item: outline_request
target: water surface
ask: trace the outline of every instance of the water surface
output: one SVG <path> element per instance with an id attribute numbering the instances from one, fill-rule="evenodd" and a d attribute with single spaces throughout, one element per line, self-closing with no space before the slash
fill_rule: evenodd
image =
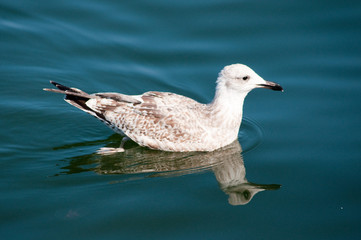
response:
<path id="1" fill-rule="evenodd" d="M 139 0 L 126 3 L 121 1 L 2 1 L 0 5 L 0 124 L 1 130 L 0 159 L 0 232 L 4 239 L 170 239 L 359 239 L 361 235 L 360 225 L 361 199 L 360 185 L 361 155 L 360 98 L 361 54 L 361 4 L 357 1 L 247 1 L 145 1 Z M 265 79 L 280 83 L 285 89 L 284 93 L 258 89 L 250 93 L 245 102 L 244 119 L 237 143 L 213 153 L 174 154 L 148 150 L 131 143 L 127 145 L 127 153 L 100 157 L 95 150 L 105 146 L 117 146 L 122 139 L 95 119 L 69 105 L 58 95 L 42 91 L 52 80 L 90 92 L 107 91 L 136 94 L 151 90 L 176 92 L 206 103 L 212 101 L 217 73 L 226 65 L 239 62 L 247 64 Z"/>

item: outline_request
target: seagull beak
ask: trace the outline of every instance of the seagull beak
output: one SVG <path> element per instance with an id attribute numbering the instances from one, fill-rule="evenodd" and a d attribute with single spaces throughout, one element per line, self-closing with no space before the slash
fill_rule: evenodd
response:
<path id="1" fill-rule="evenodd" d="M 265 84 L 258 84 L 259 87 L 264 88 L 265 88 L 277 91 L 282 91 L 282 92 L 284 91 L 282 87 L 278 84 L 270 81 L 265 81 Z"/>

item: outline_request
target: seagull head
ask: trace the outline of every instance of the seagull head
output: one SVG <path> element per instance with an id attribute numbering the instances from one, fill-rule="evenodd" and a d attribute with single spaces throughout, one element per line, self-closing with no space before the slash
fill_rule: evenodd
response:
<path id="1" fill-rule="evenodd" d="M 283 91 L 283 88 L 278 84 L 270 81 L 266 81 L 251 69 L 247 66 L 242 64 L 233 64 L 225 67 L 223 69 L 220 73 L 217 83 L 223 85 L 228 89 L 246 93 L 250 92 L 253 88 L 265 88 L 277 91 Z"/>

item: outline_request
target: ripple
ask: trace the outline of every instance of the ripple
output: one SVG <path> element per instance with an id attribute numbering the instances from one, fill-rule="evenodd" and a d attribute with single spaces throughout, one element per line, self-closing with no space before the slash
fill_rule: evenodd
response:
<path id="1" fill-rule="evenodd" d="M 238 139 L 242 147 L 243 151 L 243 153 L 245 153 L 254 149 L 262 142 L 263 136 L 262 128 L 260 126 L 257 122 L 248 118 L 244 118 L 238 135 Z"/>

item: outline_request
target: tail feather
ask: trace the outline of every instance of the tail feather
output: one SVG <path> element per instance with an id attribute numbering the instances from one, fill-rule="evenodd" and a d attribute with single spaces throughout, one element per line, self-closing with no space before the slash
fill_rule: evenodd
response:
<path id="1" fill-rule="evenodd" d="M 74 91 L 70 89 L 72 88 L 70 88 L 65 86 L 53 81 L 50 81 L 51 85 L 52 84 L 59 89 L 64 91 L 68 90 L 69 91 Z"/>
<path id="2" fill-rule="evenodd" d="M 53 92 L 65 94 L 65 98 L 64 100 L 70 104 L 88 113 L 103 121 L 106 121 L 104 116 L 100 113 L 95 111 L 87 106 L 86 102 L 90 99 L 95 98 L 97 97 L 93 95 L 91 95 L 79 89 L 75 88 L 71 88 L 52 81 L 49 82 L 59 89 L 54 89 L 44 88 L 43 90 L 51 92 Z"/>
<path id="3" fill-rule="evenodd" d="M 58 88 L 59 89 L 54 89 L 44 88 L 43 90 L 52 92 L 61 93 L 66 95 L 66 99 L 70 97 L 68 96 L 73 96 L 87 99 L 94 98 L 95 98 L 95 96 L 87 94 L 87 93 L 79 89 L 75 88 L 70 88 L 66 86 L 60 84 L 53 81 L 51 81 L 49 82 Z"/>

